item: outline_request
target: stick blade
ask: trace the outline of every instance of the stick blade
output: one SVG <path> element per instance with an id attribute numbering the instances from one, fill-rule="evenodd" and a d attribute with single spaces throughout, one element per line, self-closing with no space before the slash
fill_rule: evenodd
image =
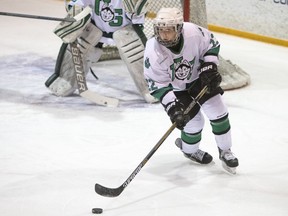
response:
<path id="1" fill-rule="evenodd" d="M 114 107 L 114 108 L 118 106 L 119 102 L 119 100 L 114 98 L 107 97 L 99 94 L 95 92 L 89 91 L 91 90 L 88 90 L 81 92 L 80 95 L 81 96 L 99 105 L 107 106 L 110 107 Z"/>
<path id="2" fill-rule="evenodd" d="M 125 188 L 121 186 L 118 188 L 108 188 L 103 186 L 99 184 L 95 184 L 95 189 L 96 193 L 102 196 L 109 197 L 116 197 L 120 195 L 124 189 Z"/>

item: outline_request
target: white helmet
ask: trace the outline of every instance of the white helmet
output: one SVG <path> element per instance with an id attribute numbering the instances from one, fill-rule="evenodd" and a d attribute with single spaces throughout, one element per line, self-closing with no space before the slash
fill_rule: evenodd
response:
<path id="1" fill-rule="evenodd" d="M 183 13 L 177 8 L 161 8 L 158 12 L 156 17 L 154 20 L 153 24 L 155 37 L 158 42 L 166 47 L 171 47 L 175 45 L 179 42 L 181 33 L 183 26 Z M 173 27 L 177 33 L 177 34 L 174 40 L 170 41 L 166 41 L 162 40 L 159 34 L 159 28 L 163 28 L 164 27 Z"/>

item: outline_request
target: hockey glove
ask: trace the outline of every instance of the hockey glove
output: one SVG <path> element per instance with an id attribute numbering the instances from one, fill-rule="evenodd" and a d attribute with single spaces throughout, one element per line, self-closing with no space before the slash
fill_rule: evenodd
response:
<path id="1" fill-rule="evenodd" d="M 188 115 L 184 115 L 184 105 L 180 102 L 176 100 L 172 102 L 167 104 L 165 108 L 167 113 L 169 116 L 172 123 L 176 123 L 176 127 L 181 130 L 183 130 L 183 129 L 188 122 L 190 120 Z"/>
<path id="2" fill-rule="evenodd" d="M 200 78 L 202 88 L 205 86 L 209 87 L 208 88 L 207 93 L 211 93 L 212 92 L 218 87 L 219 87 L 222 80 L 222 78 L 220 74 L 217 69 L 217 65 L 215 63 L 211 62 L 203 62 L 199 68 L 199 80 Z"/>

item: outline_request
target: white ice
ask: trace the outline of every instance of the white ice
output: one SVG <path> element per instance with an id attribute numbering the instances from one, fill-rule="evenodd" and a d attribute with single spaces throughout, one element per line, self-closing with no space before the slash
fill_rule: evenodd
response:
<path id="1" fill-rule="evenodd" d="M 95 105 L 76 95 L 68 98 L 56 98 L 45 88 L 44 83 L 53 71 L 58 51 L 61 41 L 52 32 L 58 22 L 2 16 L 0 20 L 1 35 L 0 85 L 0 216 L 7 216 L 78 216 L 91 215 L 91 209 L 97 206 L 104 209 L 104 216 L 173 216 L 177 215 L 226 216 L 288 216 L 288 135 L 287 130 L 288 114 L 287 110 L 288 86 L 288 52 L 287 48 L 217 33 L 216 36 L 222 45 L 221 54 L 225 59 L 229 59 L 251 75 L 251 84 L 244 88 L 225 92 L 224 99 L 229 108 L 233 139 L 233 150 L 240 160 L 240 165 L 235 176 L 228 175 L 222 168 L 210 126 L 207 120 L 203 133 L 202 149 L 206 150 L 214 156 L 214 164 L 206 166 L 196 165 L 186 159 L 174 145 L 174 141 L 179 135 L 179 131 L 175 129 L 172 133 L 119 197 L 113 198 L 103 197 L 95 193 L 94 188 L 96 182 L 108 187 L 117 187 L 122 184 L 159 140 L 172 124 L 160 104 L 147 105 L 138 94 L 124 64 L 119 60 L 102 62 L 94 69 L 100 80 L 95 80 L 90 73 L 88 77 L 88 84 L 91 90 L 109 96 L 121 98 L 119 108 L 106 108 Z M 65 17 L 64 2 L 55 0 L 38 1 L 34 0 L 0 0 L 0 11 L 58 17 Z"/>

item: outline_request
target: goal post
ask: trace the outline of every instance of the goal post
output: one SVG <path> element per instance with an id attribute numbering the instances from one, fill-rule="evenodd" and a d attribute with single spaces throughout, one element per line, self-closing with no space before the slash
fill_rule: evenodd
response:
<path id="1" fill-rule="evenodd" d="M 206 8 L 206 4 L 205 0 L 150 0 L 150 6 L 146 16 L 144 27 L 144 32 L 147 38 L 152 37 L 154 33 L 153 30 L 153 20 L 156 16 L 157 12 L 163 7 L 176 7 L 182 9 L 184 18 L 184 21 L 191 22 L 208 29 Z M 233 89 L 244 87 L 250 83 L 250 77 L 248 73 L 247 73 L 238 66 L 234 64 L 229 60 L 225 60 L 220 54 L 219 59 L 220 64 L 218 68 L 220 73 L 222 76 L 222 81 L 221 86 L 224 90 L 228 90 Z M 118 52 L 112 47 L 107 46 L 103 48 L 106 50 L 100 60 L 109 60 L 117 58 L 120 58 Z"/>

